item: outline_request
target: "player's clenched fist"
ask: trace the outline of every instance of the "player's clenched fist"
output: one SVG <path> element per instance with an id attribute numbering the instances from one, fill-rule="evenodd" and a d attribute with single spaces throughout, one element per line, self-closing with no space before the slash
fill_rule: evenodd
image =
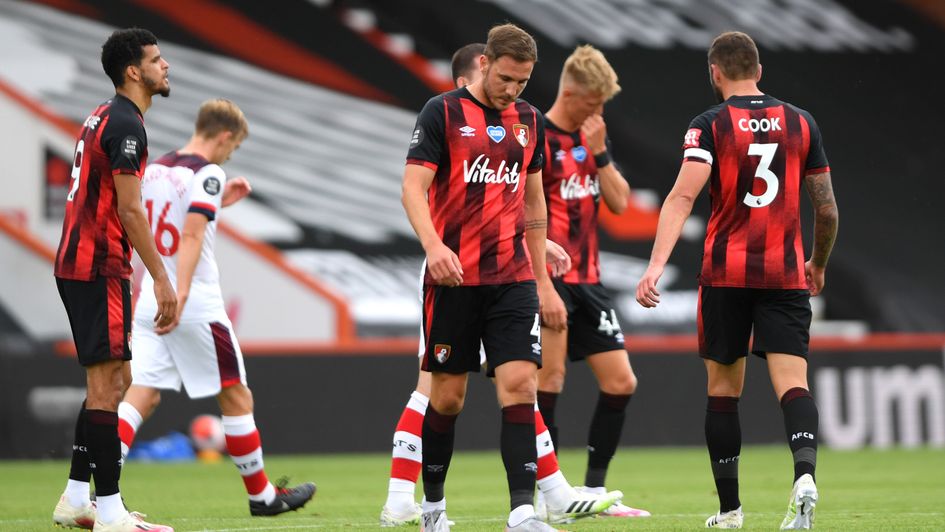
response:
<path id="1" fill-rule="evenodd" d="M 427 254 L 427 268 L 436 284 L 448 286 L 459 286 L 463 280 L 463 270 L 458 256 L 449 248 L 441 243 L 432 248 Z"/>
<path id="2" fill-rule="evenodd" d="M 602 116 L 598 114 L 588 116 L 581 126 L 581 130 L 585 137 L 588 148 L 592 154 L 598 154 L 606 150 L 606 125 Z"/>

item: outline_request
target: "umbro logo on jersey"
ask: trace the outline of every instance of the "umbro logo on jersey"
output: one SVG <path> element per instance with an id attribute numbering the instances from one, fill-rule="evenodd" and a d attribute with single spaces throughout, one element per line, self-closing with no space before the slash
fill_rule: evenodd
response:
<path id="1" fill-rule="evenodd" d="M 578 162 L 582 162 L 586 159 L 587 155 L 587 149 L 583 146 L 576 146 L 571 149 L 571 153 L 573 158 Z"/>
<path id="2" fill-rule="evenodd" d="M 434 356 L 438 363 L 442 364 L 446 362 L 450 356 L 451 352 L 451 346 L 446 344 L 436 344 L 434 348 Z"/>
<path id="3" fill-rule="evenodd" d="M 461 133 L 461 136 L 466 137 L 471 137 L 475 136 L 475 133 L 476 129 L 468 125 L 466 125 L 458 129 Z"/>
<path id="4" fill-rule="evenodd" d="M 487 134 L 493 141 L 497 143 L 503 140 L 506 135 L 506 131 L 504 127 L 500 126 L 488 126 L 486 129 Z"/>
<path id="5" fill-rule="evenodd" d="M 564 160 L 568 153 L 564 150 L 559 150 L 555 152 L 555 159 L 556 161 L 560 161 Z"/>
<path id="6" fill-rule="evenodd" d="M 541 343 L 540 342 L 536 342 L 532 344 L 531 345 L 534 354 L 539 355 L 541 355 L 542 349 Z"/>

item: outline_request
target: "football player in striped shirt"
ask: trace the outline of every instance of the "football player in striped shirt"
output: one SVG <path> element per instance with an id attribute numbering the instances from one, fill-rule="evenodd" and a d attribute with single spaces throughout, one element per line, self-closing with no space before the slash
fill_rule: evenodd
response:
<path id="1" fill-rule="evenodd" d="M 116 532 L 139 530 L 172 531 L 171 527 L 146 523 L 136 514 L 129 513 L 123 505 L 119 488 L 121 461 L 117 408 L 122 394 L 130 383 L 130 358 L 132 249 L 136 250 L 153 278 L 154 313 L 147 318 L 161 328 L 175 321 L 177 314 L 177 299 L 157 249 L 140 200 L 141 180 L 148 157 L 147 138 L 143 117 L 155 95 L 169 96 L 168 62 L 162 57 L 155 37 L 149 30 L 135 28 L 115 31 L 102 46 L 101 62 L 117 93 L 97 107 L 83 124 L 76 147 L 62 233 L 55 264 L 56 282 L 72 328 L 79 363 L 87 370 L 87 396 L 78 413 L 69 481 L 52 515 L 56 525 Z M 90 501 L 90 479 L 95 478 L 96 504 Z"/>
<path id="2" fill-rule="evenodd" d="M 542 176 L 548 215 L 548 237 L 562 243 L 573 261 L 573 267 L 563 276 L 552 281 L 567 310 L 567 328 L 542 327 L 543 366 L 539 373 L 538 404 L 556 446 L 555 404 L 564 387 L 567 359 L 587 362 L 599 383 L 598 402 L 590 419 L 587 443 L 588 459 L 583 492 L 606 493 L 605 479 L 611 460 L 617 449 L 626 416 L 625 412 L 637 385 L 613 303 L 607 290 L 601 285 L 597 222 L 601 201 L 617 215 L 626 209 L 630 193 L 627 181 L 612 161 L 610 146 L 602 113 L 604 105 L 621 90 L 614 70 L 600 51 L 587 44 L 577 48 L 566 60 L 562 70 L 557 97 L 550 110 L 544 115 L 546 136 L 545 158 Z M 610 517 L 646 517 L 650 513 L 621 503 L 610 506 L 602 515 Z"/>
<path id="3" fill-rule="evenodd" d="M 719 511 L 706 520 L 706 527 L 741 528 L 744 519 L 738 489 L 738 466 L 742 444 L 737 405 L 743 389 L 747 354 L 751 353 L 767 360 L 771 382 L 781 406 L 787 438 L 794 462 L 793 488 L 782 530 L 811 528 L 818 496 L 815 479 L 818 438 L 818 410 L 808 388 L 807 363 L 811 316 L 810 298 L 823 290 L 826 266 L 837 234 L 838 211 L 832 188 L 830 171 L 818 126 L 809 112 L 762 92 L 757 86 L 762 74 L 757 47 L 747 34 L 729 31 L 716 37 L 708 51 L 710 80 L 720 102 L 692 120 L 683 142 L 683 162 L 674 187 L 663 204 L 650 263 L 637 288 L 637 301 L 646 308 L 656 307 L 661 296 L 656 286 L 698 193 L 709 183 L 711 204 L 700 279 L 698 318 L 699 352 L 707 369 L 706 439 L 720 503 Z M 814 207 L 814 234 L 811 258 L 805 262 L 801 235 L 800 198 L 803 184 Z"/>
<path id="4" fill-rule="evenodd" d="M 415 487 L 420 474 L 422 458 L 421 434 L 423 421 L 429 400 L 432 375 L 428 372 L 420 371 L 416 387 L 398 421 L 394 436 L 388 496 L 380 515 L 381 527 L 391 527 L 417 523 L 421 514 L 421 507 L 414 500 Z M 600 497 L 583 497 L 572 488 L 560 470 L 551 438 L 540 413 L 535 409 L 537 464 L 537 484 L 542 497 L 537 508 L 539 515 L 552 522 L 563 522 L 598 513 L 615 494 L 607 493 Z M 478 59 L 483 55 L 485 43 L 472 43 L 457 50 L 452 59 L 452 72 L 455 86 L 462 88 L 482 78 Z M 572 261 L 563 248 L 552 241 L 546 240 L 546 253 L 552 276 L 557 277 L 570 270 Z M 480 351 L 480 363 L 485 364 L 485 352 Z M 422 343 L 419 356 L 423 356 L 424 351 Z"/>

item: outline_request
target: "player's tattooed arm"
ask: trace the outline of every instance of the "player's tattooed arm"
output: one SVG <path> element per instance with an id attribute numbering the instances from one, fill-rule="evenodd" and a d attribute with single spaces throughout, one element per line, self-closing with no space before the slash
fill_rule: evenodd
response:
<path id="1" fill-rule="evenodd" d="M 526 230 L 542 229 L 547 227 L 547 220 L 543 218 L 544 219 L 526 220 L 525 225 Z"/>
<path id="2" fill-rule="evenodd" d="M 823 172 L 806 176 L 805 181 L 809 196 L 813 205 L 815 217 L 813 250 L 811 258 L 811 262 L 819 268 L 825 268 L 834 244 L 838 230 L 839 215 L 829 172 Z"/>

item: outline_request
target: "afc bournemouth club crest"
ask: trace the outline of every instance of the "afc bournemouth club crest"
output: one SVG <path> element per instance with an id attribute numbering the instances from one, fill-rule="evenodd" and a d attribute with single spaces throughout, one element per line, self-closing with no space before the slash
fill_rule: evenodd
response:
<path id="1" fill-rule="evenodd" d="M 438 363 L 443 364 L 447 361 L 450 355 L 451 351 L 451 346 L 446 344 L 436 344 L 434 348 L 434 356 Z"/>
<path id="2" fill-rule="evenodd" d="M 527 125 L 521 124 L 514 124 L 512 127 L 513 134 L 515 138 L 522 147 L 526 147 L 528 143 L 529 139 L 529 129 Z"/>

